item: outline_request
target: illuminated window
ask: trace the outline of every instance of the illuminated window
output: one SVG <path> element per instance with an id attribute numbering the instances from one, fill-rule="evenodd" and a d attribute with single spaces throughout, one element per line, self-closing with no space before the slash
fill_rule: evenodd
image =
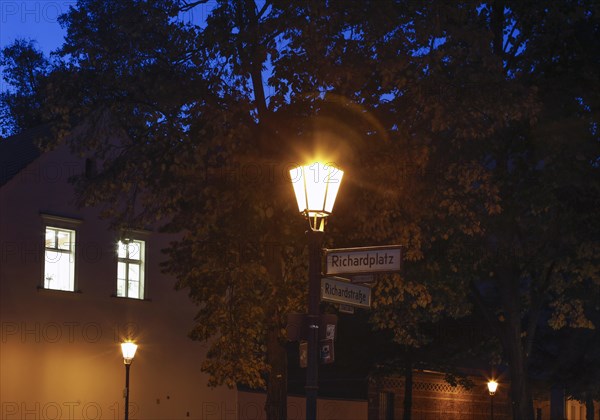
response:
<path id="1" fill-rule="evenodd" d="M 144 241 L 136 240 L 123 240 L 118 242 L 118 251 L 117 296 L 131 298 L 140 299 L 144 299 L 144 259 L 145 245 Z"/>
<path id="2" fill-rule="evenodd" d="M 45 233 L 44 287 L 48 289 L 70 291 L 74 291 L 75 251 L 75 231 L 61 228 L 47 226 Z"/>

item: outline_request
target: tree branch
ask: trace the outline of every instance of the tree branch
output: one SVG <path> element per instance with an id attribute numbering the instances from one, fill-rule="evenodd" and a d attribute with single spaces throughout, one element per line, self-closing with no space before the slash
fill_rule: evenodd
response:
<path id="1" fill-rule="evenodd" d="M 267 110 L 266 100 L 262 78 L 262 68 L 263 62 L 258 60 L 257 53 L 257 49 L 260 42 L 258 30 L 258 20 L 253 2 L 247 0 L 243 3 L 250 18 L 250 22 L 246 29 L 251 32 L 252 38 L 251 54 L 249 58 L 250 64 L 249 70 L 254 92 L 254 98 L 258 113 L 259 121 L 266 117 Z"/>
<path id="2" fill-rule="evenodd" d="M 504 11 L 504 0 L 495 0 L 492 6 L 491 23 L 491 27 L 493 34 L 493 48 L 494 54 L 498 56 L 502 56 L 503 50 L 503 33 Z"/>
<path id="3" fill-rule="evenodd" d="M 184 4 L 179 9 L 180 12 L 183 12 L 188 11 L 197 6 L 201 4 L 205 4 L 209 1 L 207 0 L 198 0 L 190 2 L 185 1 L 181 2 Z"/>

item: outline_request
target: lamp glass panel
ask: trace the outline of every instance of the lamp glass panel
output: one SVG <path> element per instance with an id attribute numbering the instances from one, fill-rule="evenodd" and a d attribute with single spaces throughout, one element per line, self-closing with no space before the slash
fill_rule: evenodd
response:
<path id="1" fill-rule="evenodd" d="M 315 162 L 310 165 L 301 166 L 291 170 L 290 175 L 300 212 L 308 210 L 310 216 L 319 215 L 324 215 L 331 212 L 337 195 L 343 174 L 343 171 L 333 166 L 319 162 Z"/>
<path id="2" fill-rule="evenodd" d="M 124 359 L 133 359 L 135 355 L 137 349 L 137 345 L 135 343 L 129 342 L 125 342 L 121 344 L 123 356 Z"/>
<path id="3" fill-rule="evenodd" d="M 304 165 L 290 170 L 290 176 L 300 213 L 307 209 L 307 207 L 304 182 L 305 182 L 304 175 Z"/>

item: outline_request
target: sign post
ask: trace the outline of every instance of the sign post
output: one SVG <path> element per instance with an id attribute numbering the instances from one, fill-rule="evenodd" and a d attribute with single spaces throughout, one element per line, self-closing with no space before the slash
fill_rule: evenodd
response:
<path id="1" fill-rule="evenodd" d="M 324 315 L 319 315 L 319 301 L 338 303 L 340 312 L 353 313 L 355 308 L 370 308 L 372 298 L 371 287 L 364 285 L 374 282 L 376 273 L 389 273 L 402 271 L 403 247 L 400 245 L 331 249 L 324 249 L 326 263 L 324 278 L 321 273 L 321 231 L 313 231 L 309 238 L 309 314 L 289 314 L 287 328 L 289 341 L 300 340 L 300 367 L 307 367 L 307 413 L 316 414 L 317 366 L 318 361 L 325 364 L 334 362 L 334 343 L 337 320 Z M 320 300 L 317 292 L 320 283 Z"/>

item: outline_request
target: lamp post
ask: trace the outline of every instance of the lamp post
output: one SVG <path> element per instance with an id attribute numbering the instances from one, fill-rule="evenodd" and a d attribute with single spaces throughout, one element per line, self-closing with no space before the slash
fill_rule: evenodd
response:
<path id="1" fill-rule="evenodd" d="M 309 329 L 307 340 L 307 369 L 305 390 L 306 394 L 306 420 L 316 420 L 317 408 L 318 380 L 318 361 L 319 313 L 321 269 L 321 250 L 326 218 L 330 215 L 338 192 L 343 175 L 343 171 L 333 166 L 319 162 L 315 162 L 309 165 L 298 167 L 290 171 L 291 178 L 298 205 L 299 210 L 309 222 L 309 228 L 307 232 L 309 251 L 309 279 L 308 302 L 308 313 L 307 317 Z"/>
<path id="2" fill-rule="evenodd" d="M 125 420 L 129 420 L 129 381 L 130 367 L 134 357 L 137 349 L 137 345 L 132 342 L 122 342 L 121 345 L 122 352 L 126 371 L 125 382 L 124 396 L 125 400 Z"/>
<path id="3" fill-rule="evenodd" d="M 494 418 L 494 408 L 493 401 L 498 385 L 498 383 L 494 380 L 489 380 L 487 384 L 488 389 L 490 397 L 491 404 L 490 411 L 490 419 L 493 420 Z"/>

